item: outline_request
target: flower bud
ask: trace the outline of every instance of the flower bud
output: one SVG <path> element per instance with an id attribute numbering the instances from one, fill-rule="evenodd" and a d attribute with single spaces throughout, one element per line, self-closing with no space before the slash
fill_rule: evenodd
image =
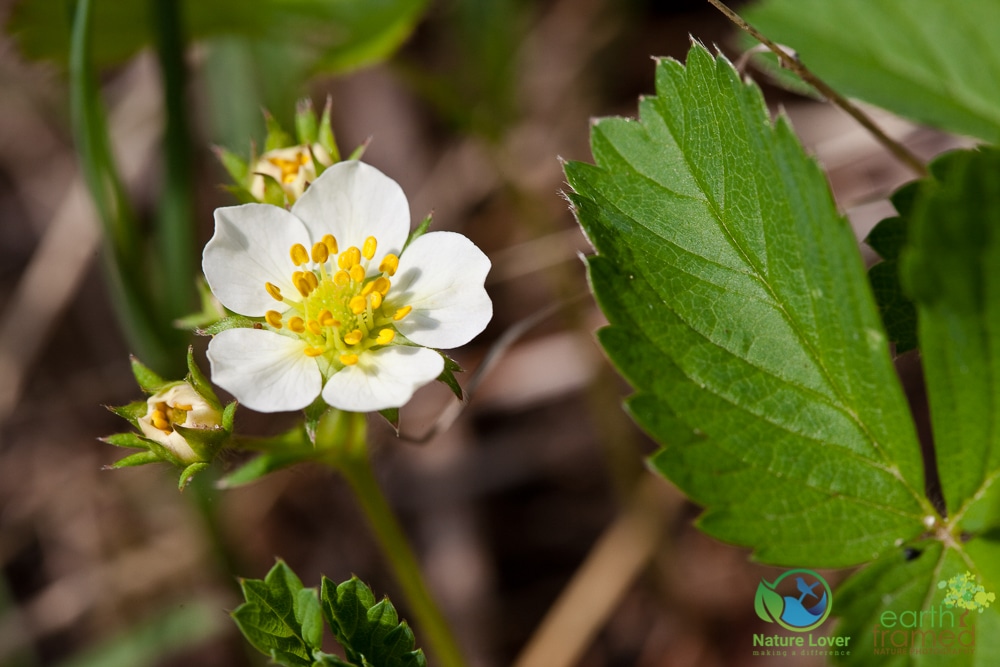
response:
<path id="1" fill-rule="evenodd" d="M 166 386 L 149 397 L 146 403 L 147 407 L 145 415 L 138 416 L 137 423 L 144 436 L 164 446 L 185 465 L 207 460 L 204 443 L 217 439 L 216 435 L 223 434 L 222 412 L 203 397 L 187 382 L 178 382 Z M 185 436 L 179 431 L 178 426 L 185 432 L 192 431 Z M 194 437 L 194 432 L 198 432 L 200 437 Z"/>
<path id="2" fill-rule="evenodd" d="M 317 142 L 310 145 L 298 145 L 266 151 L 251 167 L 252 176 L 249 190 L 251 195 L 258 201 L 268 201 L 267 183 L 272 180 L 279 185 L 289 204 L 294 203 L 323 170 L 333 163 L 333 159 L 327 150 Z"/>

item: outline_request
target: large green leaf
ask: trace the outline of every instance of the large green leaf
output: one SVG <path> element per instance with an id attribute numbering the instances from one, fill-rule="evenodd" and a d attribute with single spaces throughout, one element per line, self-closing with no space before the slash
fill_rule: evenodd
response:
<path id="1" fill-rule="evenodd" d="M 592 287 L 611 324 L 599 337 L 612 360 L 638 391 L 628 402 L 633 415 L 663 446 L 651 462 L 706 509 L 700 527 L 723 540 L 753 547 L 759 559 L 779 565 L 842 566 L 864 562 L 899 547 L 924 531 L 922 518 L 933 511 L 925 498 L 920 450 L 850 227 L 837 212 L 821 171 L 803 152 L 783 117 L 772 125 L 758 88 L 743 82 L 729 63 L 695 44 L 685 67 L 673 60 L 660 61 L 656 75 L 657 96 L 641 101 L 639 122 L 604 118 L 592 127 L 592 148 L 597 166 L 571 162 L 566 168 L 577 216 L 599 253 L 589 263 Z"/>
<path id="2" fill-rule="evenodd" d="M 234 0 L 180 0 L 186 36 L 196 39 L 215 36 L 246 36 L 274 45 L 281 45 L 301 53 L 316 69 L 329 72 L 350 69 L 374 62 L 389 55 L 407 38 L 426 7 L 426 0 L 264 0 L 251 3 Z M 154 23 L 149 1 L 145 0 L 104 0 L 96 3 L 94 21 L 94 64 L 99 67 L 122 62 L 152 42 Z M 67 60 L 70 29 L 68 2 L 52 0 L 19 0 L 8 27 L 27 57 L 63 63 Z"/>
<path id="3" fill-rule="evenodd" d="M 912 119 L 993 142 L 1000 141 L 1000 42 L 996 37 L 1000 19 L 1000 4 L 994 0 L 963 0 L 955 3 L 936 0 L 765 0 L 745 13 L 747 20 L 767 36 L 796 50 L 804 64 L 842 93 L 862 99 Z"/>

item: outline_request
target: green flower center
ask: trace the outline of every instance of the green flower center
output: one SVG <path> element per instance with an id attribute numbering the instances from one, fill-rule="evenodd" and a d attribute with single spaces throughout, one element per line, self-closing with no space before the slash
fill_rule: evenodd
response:
<path id="1" fill-rule="evenodd" d="M 265 315 L 265 320 L 270 329 L 294 335 L 305 342 L 304 355 L 326 361 L 334 371 L 358 363 L 359 355 L 370 349 L 390 345 L 397 335 L 395 324 L 410 313 L 412 306 L 388 308 L 386 300 L 392 285 L 390 279 L 398 268 L 398 257 L 390 253 L 383 258 L 379 266 L 380 275 L 368 276 L 368 265 L 376 253 L 377 241 L 374 236 L 368 236 L 361 249 L 351 246 L 339 254 L 336 238 L 328 234 L 309 251 L 301 244 L 292 245 L 289 252 L 296 269 L 290 278 L 300 298 L 291 298 L 282 294 L 279 288 L 271 283 L 265 283 L 265 289 L 272 297 L 286 306 L 284 313 L 269 309 Z"/>

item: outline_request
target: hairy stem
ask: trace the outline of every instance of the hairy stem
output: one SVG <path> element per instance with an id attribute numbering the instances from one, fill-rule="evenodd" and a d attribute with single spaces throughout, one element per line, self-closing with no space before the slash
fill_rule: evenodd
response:
<path id="1" fill-rule="evenodd" d="M 419 565 L 405 535 L 376 479 L 369 460 L 366 438 L 365 414 L 331 411 L 321 419 L 316 432 L 316 445 L 318 449 L 327 449 L 327 454 L 321 459 L 345 476 L 360 503 L 385 557 L 405 595 L 423 637 L 433 652 L 437 663 L 445 667 L 461 667 L 465 664 L 454 635 L 424 582 Z"/>
<path id="2" fill-rule="evenodd" d="M 872 134 L 891 154 L 922 178 L 929 175 L 926 165 L 906 147 L 890 137 L 863 111 L 819 78 L 801 63 L 798 59 L 787 52 L 779 45 L 766 37 L 743 19 L 720 0 L 707 0 L 736 25 L 763 44 L 776 55 L 782 66 L 790 70 L 812 86 L 831 102 L 841 108 Z"/>

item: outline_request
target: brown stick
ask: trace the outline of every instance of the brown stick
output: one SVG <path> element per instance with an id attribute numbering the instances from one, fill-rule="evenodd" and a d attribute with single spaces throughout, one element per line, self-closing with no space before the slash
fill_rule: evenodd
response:
<path id="1" fill-rule="evenodd" d="M 872 134 L 888 151 L 922 178 L 929 174 L 925 164 L 903 145 L 886 135 L 869 116 L 815 75 L 796 58 L 785 51 L 781 46 L 769 39 L 749 24 L 720 0 L 707 0 L 736 25 L 766 46 L 777 56 L 782 66 L 792 71 L 812 86 L 831 102 L 841 108 Z"/>

